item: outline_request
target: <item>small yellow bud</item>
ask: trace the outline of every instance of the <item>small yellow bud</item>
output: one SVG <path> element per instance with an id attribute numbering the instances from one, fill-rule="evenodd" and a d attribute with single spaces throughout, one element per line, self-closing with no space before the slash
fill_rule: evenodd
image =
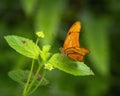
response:
<path id="1" fill-rule="evenodd" d="M 44 38 L 44 34 L 41 30 L 40 32 L 36 32 L 36 35 L 39 37 Z"/>
<path id="2" fill-rule="evenodd" d="M 53 65 L 49 63 L 48 63 L 46 64 L 45 65 L 45 69 L 47 69 L 51 71 L 53 69 L 54 69 Z"/>

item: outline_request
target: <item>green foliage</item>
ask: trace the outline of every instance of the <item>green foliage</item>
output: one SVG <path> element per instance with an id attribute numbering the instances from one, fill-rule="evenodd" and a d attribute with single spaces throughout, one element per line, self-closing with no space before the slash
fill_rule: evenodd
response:
<path id="1" fill-rule="evenodd" d="M 95 74 L 89 69 L 90 68 L 86 66 L 88 65 L 86 65 L 82 62 L 77 62 L 73 60 L 62 54 L 57 53 L 53 55 L 48 62 L 49 63 L 53 65 L 54 67 L 59 69 L 70 74 L 77 76 L 91 75 Z"/>
<path id="2" fill-rule="evenodd" d="M 40 53 L 41 57 L 43 60 L 44 61 L 45 61 L 50 57 L 51 53 L 49 51 L 51 46 L 49 45 L 44 45 L 41 52 Z"/>
<path id="3" fill-rule="evenodd" d="M 28 78 L 28 76 L 30 72 L 29 70 L 24 70 L 26 71 L 22 70 L 13 70 L 15 71 L 10 71 L 8 74 L 10 78 L 17 82 L 23 87 L 24 87 L 26 82 L 27 82 Z M 37 80 L 36 78 L 35 82 L 33 86 L 36 86 L 39 82 L 41 78 L 41 77 L 40 73 L 37 77 Z M 44 86 L 48 84 L 50 82 L 44 78 L 42 82 L 41 86 L 44 85 Z M 30 81 L 31 82 L 34 77 L 35 73 L 33 73 Z"/>
<path id="4" fill-rule="evenodd" d="M 86 65 L 82 62 L 77 62 L 73 60 L 70 59 L 62 54 L 58 53 L 51 55 L 53 54 L 49 52 L 51 46 L 49 45 L 44 45 L 40 51 L 40 49 L 37 45 L 40 39 L 39 39 L 40 37 L 37 39 L 36 44 L 31 40 L 21 37 L 13 35 L 11 36 L 6 36 L 5 38 L 10 46 L 14 49 L 19 53 L 27 57 L 33 58 L 31 67 L 30 71 L 21 71 L 23 70 L 13 71 L 9 72 L 9 76 L 15 81 L 16 81 L 21 84 L 24 88 L 23 92 L 23 96 L 27 96 L 33 93 L 39 86 L 48 84 L 48 81 L 44 78 L 46 71 L 46 69 L 50 70 L 54 68 L 57 68 L 67 73 L 77 76 L 94 75 L 94 74 L 87 65 Z M 37 70 L 35 74 L 33 74 L 33 70 L 35 65 L 34 63 L 34 59 L 37 59 L 38 61 L 38 66 Z M 38 81 L 38 78 L 40 72 L 41 72 L 41 68 L 43 70 L 42 75 Z"/>
<path id="5" fill-rule="evenodd" d="M 40 51 L 39 47 L 31 40 L 18 36 L 13 35 L 11 36 L 6 36 L 5 38 L 10 46 L 14 49 L 19 53 L 25 56 L 36 59 L 38 58 Z"/>
<path id="6" fill-rule="evenodd" d="M 40 50 L 38 46 L 30 40 L 22 37 L 16 36 L 6 36 L 5 38 L 10 46 L 18 52 L 25 56 L 30 57 L 36 59 L 37 59 L 39 54 L 40 54 L 40 55 L 44 62 L 45 61 L 46 61 L 49 57 L 50 58 L 47 62 L 48 63 L 52 64 L 55 67 L 61 70 L 71 74 L 74 75 L 93 75 L 93 72 L 82 62 L 77 62 L 68 58 L 69 57 L 65 56 L 62 54 L 57 53 L 52 56 L 51 58 L 50 57 L 51 53 L 49 52 L 50 48 L 50 45 L 44 45 L 41 51 Z"/>

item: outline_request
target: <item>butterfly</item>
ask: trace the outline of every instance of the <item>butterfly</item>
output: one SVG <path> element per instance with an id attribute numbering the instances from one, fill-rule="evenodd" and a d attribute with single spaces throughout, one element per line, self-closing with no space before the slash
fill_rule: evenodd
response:
<path id="1" fill-rule="evenodd" d="M 88 49 L 82 48 L 80 47 L 79 38 L 80 31 L 81 27 L 81 23 L 78 21 L 76 21 L 70 28 L 67 34 L 65 41 L 63 45 L 63 48 L 61 48 L 62 53 L 66 54 L 68 57 L 74 60 L 82 62 L 84 60 L 84 56 L 90 52 Z"/>

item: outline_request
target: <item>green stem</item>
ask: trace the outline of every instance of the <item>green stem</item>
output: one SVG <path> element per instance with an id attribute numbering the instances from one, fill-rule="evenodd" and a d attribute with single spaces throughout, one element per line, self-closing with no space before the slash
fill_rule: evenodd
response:
<path id="1" fill-rule="evenodd" d="M 27 96 L 27 90 L 30 80 L 30 79 L 32 75 L 34 64 L 34 60 L 33 58 L 31 67 L 30 71 L 27 82 L 25 85 L 23 92 L 23 95 L 21 96 Z"/>
<path id="2" fill-rule="evenodd" d="M 28 95 L 30 95 L 36 91 L 36 90 L 41 84 L 43 80 L 46 73 L 46 70 L 44 70 L 42 76 L 42 77 L 39 82 L 36 86 Z"/>
<path id="3" fill-rule="evenodd" d="M 35 81 L 36 80 L 40 70 L 43 64 L 39 64 L 39 66 L 37 70 L 37 72 L 36 72 L 34 77 L 27 90 L 27 92 L 29 92 Z M 40 63 L 39 59 L 38 62 Z"/>
<path id="4" fill-rule="evenodd" d="M 38 44 L 39 40 L 39 38 L 37 38 L 36 42 L 36 46 Z"/>

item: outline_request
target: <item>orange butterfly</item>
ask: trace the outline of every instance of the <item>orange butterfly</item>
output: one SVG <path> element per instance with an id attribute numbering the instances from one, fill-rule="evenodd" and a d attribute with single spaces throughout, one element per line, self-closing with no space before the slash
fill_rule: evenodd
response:
<path id="1" fill-rule="evenodd" d="M 69 30 L 67 34 L 67 36 L 64 43 L 63 48 L 61 48 L 61 51 L 67 55 L 68 57 L 73 59 L 77 61 L 83 61 L 85 55 L 89 53 L 89 50 L 85 49 L 86 48 L 81 48 L 79 42 L 79 36 L 81 27 L 81 23 L 78 21 L 74 23 Z"/>

